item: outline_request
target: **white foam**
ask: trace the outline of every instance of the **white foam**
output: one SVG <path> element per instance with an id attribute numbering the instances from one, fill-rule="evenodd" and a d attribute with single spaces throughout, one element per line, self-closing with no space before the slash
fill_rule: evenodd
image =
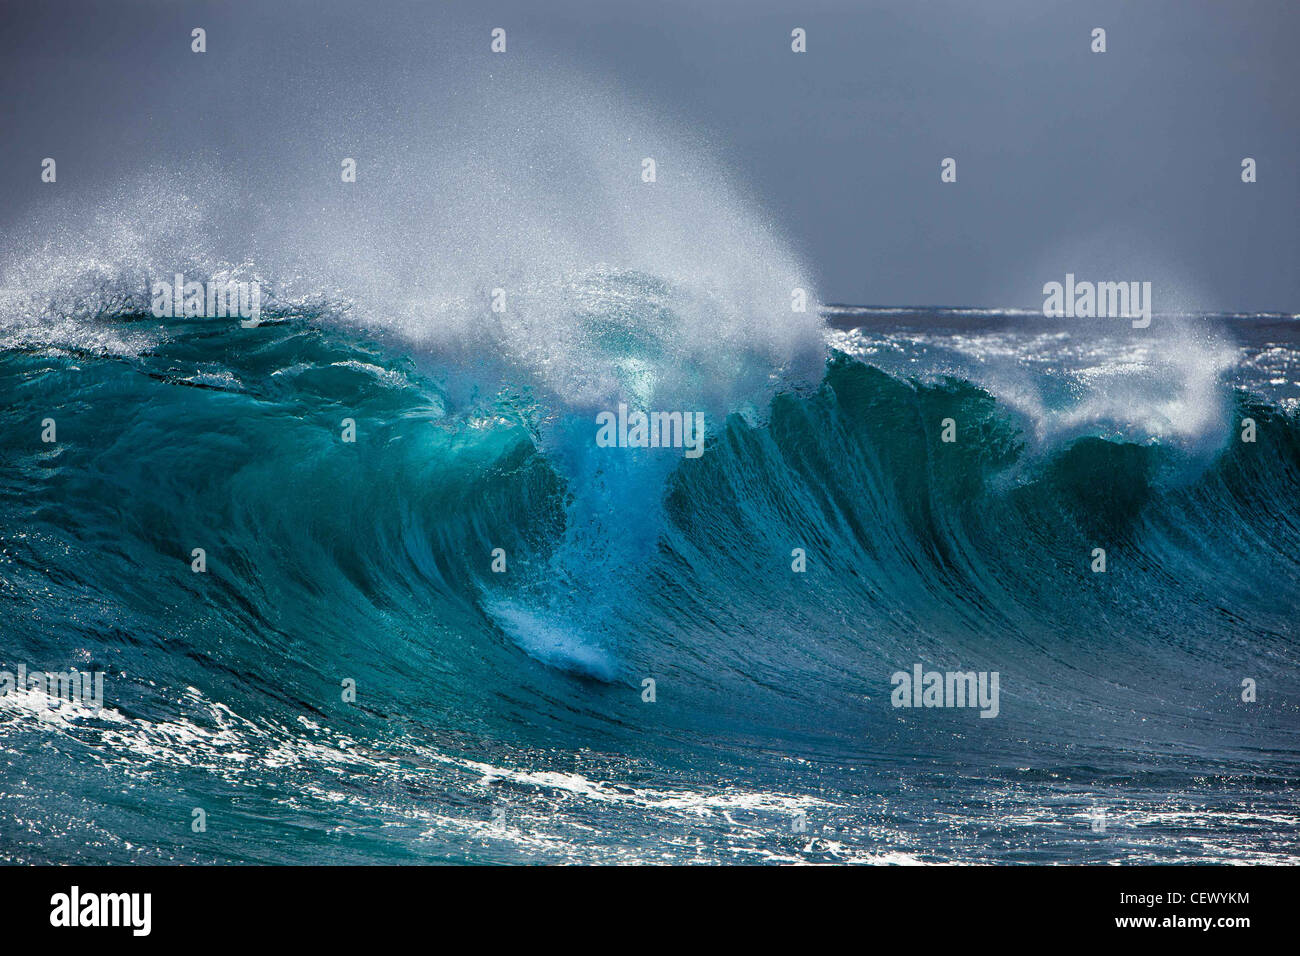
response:
<path id="1" fill-rule="evenodd" d="M 597 638 L 584 633 L 570 622 L 558 620 L 541 610 L 528 608 L 509 601 L 490 601 L 485 609 L 508 636 L 530 655 L 546 664 L 604 680 L 614 679 L 615 667 L 613 658 L 601 648 Z"/>
<path id="2" fill-rule="evenodd" d="M 1239 350 L 1204 322 L 1166 316 L 1162 322 L 1144 330 L 1115 329 L 1097 324 L 1072 323 L 1045 330 L 1039 327 L 932 333 L 915 330 L 885 333 L 874 330 L 833 331 L 827 336 L 831 346 L 898 374 L 932 382 L 951 376 L 974 383 L 1023 416 L 1030 427 L 1027 437 L 1045 445 L 1087 434 L 1137 441 L 1169 441 L 1199 452 L 1220 446 L 1226 433 L 1230 396 L 1225 377 L 1240 362 Z"/>

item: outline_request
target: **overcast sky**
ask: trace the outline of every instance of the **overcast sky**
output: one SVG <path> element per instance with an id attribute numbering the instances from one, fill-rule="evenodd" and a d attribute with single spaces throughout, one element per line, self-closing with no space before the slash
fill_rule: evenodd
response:
<path id="1" fill-rule="evenodd" d="M 623 95 L 704 140 L 811 265 L 825 302 L 1040 307 L 1042 285 L 1073 271 L 1080 279 L 1153 281 L 1172 307 L 1300 312 L 1300 4 L 1286 0 L 1158 0 L 1054 3 L 1049 0 L 800 0 L 654 0 L 510 0 L 503 2 L 124 3 L 4 3 L 0 19 L 0 231 L 45 214 L 39 161 L 56 156 L 62 194 L 91 204 L 140 164 L 198 151 L 246 177 L 252 188 L 275 188 L 275 139 L 329 129 L 332 110 L 391 110 L 375 92 L 398 77 L 405 88 L 452 89 L 486 61 L 490 28 L 508 29 L 508 69 L 541 75 L 560 65 Z M 188 49 L 192 26 L 208 30 L 209 52 L 201 62 Z M 807 54 L 790 52 L 790 29 L 807 29 Z M 1257 160 L 1258 183 L 1241 183 L 1241 158 Z M 1106 28 L 1107 53 L 1090 52 L 1092 28 Z M 944 157 L 957 160 L 957 183 L 939 181 Z M 284 103 L 308 117 L 286 127 Z"/>

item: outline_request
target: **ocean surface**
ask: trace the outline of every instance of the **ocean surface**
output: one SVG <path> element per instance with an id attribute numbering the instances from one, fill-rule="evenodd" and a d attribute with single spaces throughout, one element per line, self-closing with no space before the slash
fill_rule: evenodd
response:
<path id="1" fill-rule="evenodd" d="M 42 285 L 30 269 L 0 297 L 0 670 L 104 672 L 103 709 L 20 689 L 0 696 L 0 861 L 11 863 L 958 863 L 1300 862 L 1300 641 L 1300 326 L 1292 315 L 1156 315 L 1150 327 L 986 310 L 824 308 L 759 327 L 713 320 L 701 295 L 641 272 L 602 270 L 532 287 L 502 316 L 477 307 L 480 332 L 434 341 L 365 317 L 327 292 L 271 299 L 256 329 L 223 318 L 155 319 L 146 282 L 80 263 L 77 282 Z M 639 408 L 706 412 L 706 451 L 597 447 L 595 416 L 621 400 Z M 891 675 L 914 667 L 1000 674 L 999 710 L 893 707 Z"/>

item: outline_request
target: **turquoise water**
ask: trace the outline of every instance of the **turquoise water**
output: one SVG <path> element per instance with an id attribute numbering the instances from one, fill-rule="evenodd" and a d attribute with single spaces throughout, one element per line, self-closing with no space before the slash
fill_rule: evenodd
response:
<path id="1" fill-rule="evenodd" d="M 999 313 L 833 311 L 814 348 L 701 337 L 669 284 L 608 273 L 569 289 L 574 338 L 473 345 L 445 348 L 364 323 L 324 299 L 274 303 L 258 329 L 219 319 L 155 319 L 130 296 L 9 306 L 0 356 L 0 667 L 106 673 L 100 712 L 29 692 L 0 695 L 0 859 L 10 862 L 907 862 L 1296 861 L 1298 559 L 1300 470 L 1295 323 L 1278 317 L 1158 317 L 1148 334 Z M 707 450 L 597 448 L 594 413 L 619 397 L 645 407 L 707 412 Z M 913 667 L 1000 673 L 1000 713 L 892 707 L 890 675 Z M 1244 417 L 1256 421 L 1256 442 L 1239 441 Z M 1093 548 L 1106 550 L 1106 573 L 1092 571 Z M 44 419 L 57 422 L 57 441 L 41 441 Z"/>

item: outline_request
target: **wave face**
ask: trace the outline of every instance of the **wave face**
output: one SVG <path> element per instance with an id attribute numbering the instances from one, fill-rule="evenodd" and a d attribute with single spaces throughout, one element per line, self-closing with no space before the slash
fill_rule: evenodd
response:
<path id="1" fill-rule="evenodd" d="M 1148 330 L 989 311 L 830 309 L 819 315 L 815 273 L 703 143 L 684 142 L 623 97 L 548 68 L 544 78 L 492 73 L 476 57 L 455 85 L 396 78 L 373 99 L 403 106 L 353 116 L 348 137 L 366 145 L 356 183 L 322 188 L 314 91 L 285 91 L 267 162 L 169 162 L 101 203 L 50 203 L 39 221 L 0 239 L 0 672 L 103 672 L 102 709 L 27 688 L 0 694 L 0 860 L 15 862 L 870 861 L 1296 860 L 1298 541 L 1300 343 L 1287 316 L 1159 316 Z M 177 274 L 202 282 L 252 282 L 262 291 L 262 322 L 153 317 L 150 284 Z M 895 708 L 892 677 L 916 667 L 1000 675 L 996 718 L 969 708 Z M 601 447 L 596 420 L 620 407 L 703 417 L 705 449 Z M 659 159 L 657 183 L 638 178 L 648 152 Z"/>
<path id="2" fill-rule="evenodd" d="M 102 711 L 26 691 L 0 696 L 5 765 L 0 792 L 0 857 L 8 861 L 201 862 L 857 860 L 862 861 L 1296 860 L 1297 715 L 1295 613 L 1300 583 L 1300 449 L 1292 323 L 1188 319 L 1143 342 L 998 315 L 839 320 L 809 382 L 805 340 L 756 337 L 711 351 L 698 347 L 691 316 L 708 302 L 644 273 L 605 270 L 565 281 L 579 362 L 559 370 L 523 341 L 467 362 L 308 300 L 274 306 L 255 330 L 222 319 L 156 320 L 106 281 L 89 301 L 10 305 L 0 359 L 0 578 L 6 667 L 106 672 Z M 621 397 L 640 407 L 701 409 L 708 419 L 706 452 L 597 447 L 595 410 Z M 891 674 L 923 668 L 1000 673 L 1000 712 L 892 707 Z M 1255 421 L 1255 442 L 1239 441 L 1242 418 Z"/>

